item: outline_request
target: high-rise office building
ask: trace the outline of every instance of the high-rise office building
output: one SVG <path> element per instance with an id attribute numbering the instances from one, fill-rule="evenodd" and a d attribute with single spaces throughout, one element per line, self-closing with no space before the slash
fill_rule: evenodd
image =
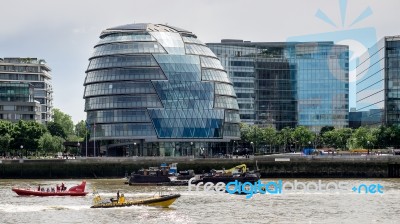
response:
<path id="1" fill-rule="evenodd" d="M 361 125 L 375 126 L 384 125 L 400 125 L 400 36 L 388 36 L 381 39 L 358 59 L 357 64 L 357 112 L 362 112 L 365 114 L 361 118 Z"/>
<path id="2" fill-rule="evenodd" d="M 41 107 L 39 102 L 34 100 L 34 86 L 28 83 L 8 82 L 0 81 L 0 119 L 16 122 L 19 120 L 30 120 L 34 121 L 41 122 Z"/>
<path id="3" fill-rule="evenodd" d="M 154 155 L 169 156 L 208 154 L 226 148 L 229 141 L 240 139 L 238 106 L 235 92 L 226 72 L 217 57 L 190 31 L 167 25 L 155 24 L 128 24 L 104 30 L 100 36 L 100 41 L 96 44 L 86 72 L 84 99 L 88 122 L 91 126 L 91 140 L 97 141 L 100 146 L 100 153 L 119 156 L 150 156 Z"/>
<path id="4" fill-rule="evenodd" d="M 44 60 L 35 58 L 0 58 L 0 81 L 2 84 L 2 90 L 7 92 L 3 92 L 2 101 L 4 105 L 2 110 L 0 110 L 8 119 L 13 120 L 24 119 L 41 121 L 41 124 L 51 120 L 51 112 L 53 100 L 52 95 L 52 85 L 51 83 L 52 77 L 50 72 L 51 70 L 46 64 Z M 33 105 L 30 106 L 26 105 L 18 105 L 22 102 L 34 102 L 34 101 L 38 102 L 40 106 L 39 110 Z M 31 113 L 22 116 L 22 111 L 29 111 L 36 113 Z M 40 111 L 40 118 L 37 120 L 36 112 Z"/>
<path id="5" fill-rule="evenodd" d="M 208 43 L 207 45 L 217 56 L 228 73 L 238 98 L 239 110 L 241 121 L 262 126 L 273 126 L 279 130 L 285 127 L 294 127 L 298 125 L 305 126 L 317 133 L 323 126 L 333 126 L 337 128 L 348 127 L 349 65 L 349 53 L 348 46 L 336 45 L 332 42 L 253 42 L 238 40 L 230 40 L 226 39 L 218 43 Z"/>

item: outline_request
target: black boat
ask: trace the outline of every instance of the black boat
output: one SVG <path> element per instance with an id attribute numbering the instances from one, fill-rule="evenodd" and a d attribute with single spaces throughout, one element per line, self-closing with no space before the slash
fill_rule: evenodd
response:
<path id="1" fill-rule="evenodd" d="M 128 183 L 130 185 L 169 185 L 173 186 L 180 185 L 187 185 L 189 177 L 185 179 L 186 175 L 181 175 L 177 173 L 177 163 L 172 163 L 171 165 L 163 164 L 159 167 L 150 167 L 147 169 L 141 169 L 136 173 L 132 173 L 129 178 Z M 194 176 L 193 171 L 189 172 Z"/>
<path id="2" fill-rule="evenodd" d="M 228 170 L 223 170 L 219 171 L 215 170 L 211 170 L 211 172 L 203 175 L 198 175 L 190 182 L 193 184 L 197 184 L 201 182 L 205 183 L 210 182 L 214 184 L 216 184 L 220 182 L 227 184 L 227 183 L 236 181 L 244 183 L 245 182 L 257 182 L 260 178 L 260 174 L 256 171 L 249 171 L 247 170 L 247 166 L 245 164 L 241 164 Z"/>

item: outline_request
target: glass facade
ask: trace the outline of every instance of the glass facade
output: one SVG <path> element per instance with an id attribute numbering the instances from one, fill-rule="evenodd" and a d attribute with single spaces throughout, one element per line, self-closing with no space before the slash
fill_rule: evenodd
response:
<path id="1" fill-rule="evenodd" d="M 52 80 L 51 69 L 48 67 L 43 59 L 31 58 L 0 58 L 0 82 L 14 83 L 16 84 L 22 83 L 31 85 L 33 89 L 32 95 L 33 99 L 27 99 L 26 96 L 22 97 L 19 90 L 15 89 L 7 94 L 12 98 L 7 97 L 6 101 L 11 102 L 28 102 L 33 103 L 33 101 L 39 102 L 40 108 L 38 117 L 35 113 L 39 110 L 35 110 L 33 115 L 21 116 L 16 116 L 19 118 L 15 118 L 15 116 L 4 116 L 8 119 L 8 117 L 13 117 L 13 120 L 23 119 L 30 120 L 35 120 L 39 122 L 44 123 L 51 120 L 51 113 L 53 102 L 53 96 L 52 98 L 53 91 L 51 81 Z M 12 96 L 13 92 L 18 95 Z"/>
<path id="2" fill-rule="evenodd" d="M 19 120 L 26 120 L 41 121 L 41 114 L 40 116 L 41 109 L 40 104 L 36 101 L 34 101 L 34 86 L 28 83 L 4 82 L 0 82 L 0 119 L 9 120 L 15 122 Z"/>
<path id="3" fill-rule="evenodd" d="M 361 112 L 369 116 L 361 116 L 361 125 L 369 125 L 371 126 L 400 124 L 400 36 L 391 36 L 389 37 L 384 37 L 373 46 L 359 58 L 357 65 L 357 112 Z"/>
<path id="4" fill-rule="evenodd" d="M 331 42 L 320 42 L 256 43 L 238 40 L 222 40 L 221 43 L 207 43 L 208 47 L 216 54 L 227 71 L 232 82 L 237 98 L 239 108 L 240 118 L 244 122 L 261 126 L 273 126 L 279 130 L 285 127 L 294 127 L 298 125 L 306 126 L 311 130 L 317 132 L 324 126 L 332 126 L 339 128 L 348 127 L 348 100 L 349 88 L 348 73 L 349 51 L 347 46 L 336 45 Z M 230 100 L 223 99 L 226 105 Z M 209 79 L 213 79 L 211 75 L 208 75 Z"/>
<path id="5" fill-rule="evenodd" d="M 100 144 L 107 145 L 109 155 L 126 155 L 183 155 L 182 147 L 186 147 L 186 155 L 200 153 L 200 150 L 191 150 L 189 154 L 187 147 L 194 149 L 211 150 L 221 143 L 239 139 L 239 109 L 234 88 L 225 70 L 214 53 L 191 32 L 174 27 L 158 24 L 131 24 L 107 29 L 101 33 L 100 40 L 94 48 L 86 73 L 84 96 L 88 122 L 91 126 L 91 140 L 102 140 Z"/>

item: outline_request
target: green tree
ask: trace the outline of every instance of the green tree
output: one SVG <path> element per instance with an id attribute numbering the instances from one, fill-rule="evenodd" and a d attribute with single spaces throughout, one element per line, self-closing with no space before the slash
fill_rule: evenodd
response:
<path id="1" fill-rule="evenodd" d="M 63 152 L 63 145 L 64 139 L 58 136 L 53 136 L 49 133 L 45 133 L 39 140 L 38 142 L 39 148 L 47 153 L 52 153 Z"/>
<path id="2" fill-rule="evenodd" d="M 6 155 L 8 151 L 9 153 L 10 148 L 10 144 L 12 140 L 11 136 L 7 133 L 3 135 L 0 135 L 0 152 L 4 155 Z"/>
<path id="3" fill-rule="evenodd" d="M 269 145 L 269 152 L 272 152 L 272 146 L 276 144 L 277 140 L 277 133 L 275 129 L 276 128 L 271 127 L 261 128 L 262 136 L 262 141 L 268 145 Z"/>
<path id="4" fill-rule="evenodd" d="M 58 109 L 53 109 L 52 111 L 53 115 L 52 116 L 54 123 L 56 123 L 60 125 L 64 131 L 64 132 L 67 136 L 75 134 L 74 133 L 74 125 L 70 115 L 66 114 L 62 112 Z"/>
<path id="5" fill-rule="evenodd" d="M 54 136 L 58 136 L 64 139 L 68 138 L 63 128 L 60 123 L 52 122 L 51 121 L 47 123 L 47 129 L 53 137 Z"/>
<path id="6" fill-rule="evenodd" d="M 289 127 L 286 127 L 279 131 L 277 135 L 277 140 L 278 144 L 283 145 L 283 151 L 284 153 L 287 149 L 287 146 L 290 146 L 293 142 L 293 133 L 294 129 Z"/>
<path id="7" fill-rule="evenodd" d="M 312 147 L 310 146 L 312 146 L 315 139 L 315 134 L 307 128 L 303 126 L 297 126 L 294 130 L 292 136 L 293 134 L 293 139 L 300 148 L 301 149 L 306 146 Z"/>
<path id="8" fill-rule="evenodd" d="M 13 139 L 11 143 L 11 147 L 15 149 L 20 149 L 21 144 L 22 145 L 24 150 L 36 150 L 38 147 L 38 141 L 44 133 L 48 132 L 47 131 L 46 127 L 42 124 L 38 123 L 34 121 L 29 121 L 19 120 L 17 124 L 16 122 L 16 127 L 12 137 Z"/>
<path id="9" fill-rule="evenodd" d="M 88 131 L 86 124 L 84 120 L 82 120 L 78 122 L 75 126 L 75 135 L 79 137 L 80 139 L 84 139 L 87 135 L 89 133 L 89 129 Z"/>

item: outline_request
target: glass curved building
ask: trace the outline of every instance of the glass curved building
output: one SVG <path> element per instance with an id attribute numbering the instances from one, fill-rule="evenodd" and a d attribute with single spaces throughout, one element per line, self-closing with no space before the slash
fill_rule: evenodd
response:
<path id="1" fill-rule="evenodd" d="M 232 83 L 215 54 L 193 34 L 189 31 L 167 25 L 155 24 L 129 24 L 106 29 L 101 33 L 100 40 L 95 46 L 86 73 L 84 97 L 88 123 L 91 127 L 91 141 L 95 141 L 97 153 L 115 156 L 155 156 L 206 155 L 218 152 L 227 153 L 232 147 L 232 141 L 240 138 L 238 105 Z"/>

